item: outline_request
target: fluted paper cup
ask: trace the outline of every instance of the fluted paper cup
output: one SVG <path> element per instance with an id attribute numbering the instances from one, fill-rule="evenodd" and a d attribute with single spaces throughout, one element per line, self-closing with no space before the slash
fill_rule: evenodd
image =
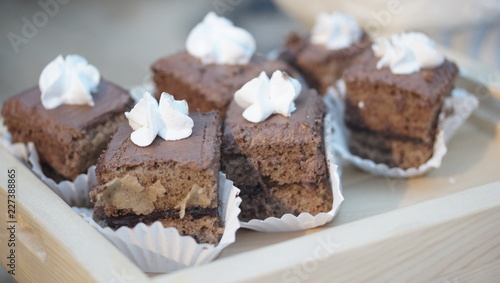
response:
<path id="1" fill-rule="evenodd" d="M 188 267 L 205 264 L 215 259 L 223 249 L 235 241 L 235 235 L 240 226 L 238 219 L 240 208 L 241 199 L 238 195 L 240 190 L 234 186 L 232 182 L 226 179 L 224 174 L 220 173 L 219 178 L 219 197 L 220 201 L 219 212 L 224 221 L 224 232 L 220 241 L 216 246 L 206 243 L 198 244 L 192 236 L 181 236 L 174 227 L 165 227 L 158 221 L 149 226 L 143 223 L 139 223 L 134 228 L 122 227 L 115 230 L 108 227 L 103 228 L 92 219 L 92 210 L 73 207 L 74 211 L 81 215 L 87 222 L 104 236 L 145 272 L 158 273 L 168 273 Z"/>
<path id="2" fill-rule="evenodd" d="M 57 182 L 51 178 L 46 176 L 43 171 L 39 159 L 39 157 L 33 142 L 23 143 L 11 143 L 11 135 L 4 132 L 0 138 L 0 143 L 6 148 L 17 158 L 28 166 L 48 187 L 70 206 L 89 207 L 91 206 L 89 195 L 90 190 L 97 182 L 95 172 L 95 165 L 88 168 L 87 173 L 78 175 L 73 181 L 65 180 L 66 181 Z"/>

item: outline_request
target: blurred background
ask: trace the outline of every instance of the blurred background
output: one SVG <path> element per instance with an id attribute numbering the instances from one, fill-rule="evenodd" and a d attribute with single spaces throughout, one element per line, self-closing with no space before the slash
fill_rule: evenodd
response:
<path id="1" fill-rule="evenodd" d="M 307 32 L 314 22 L 315 15 L 321 11 L 343 11 L 355 17 L 363 29 L 375 36 L 402 31 L 415 30 L 424 31 L 440 43 L 462 51 L 492 67 L 500 67 L 500 0 L 422 0 L 418 1 L 404 0 L 310 0 L 306 3 L 298 0 L 224 0 L 142 1 L 120 0 L 94 1 L 60 0 L 2 0 L 0 4 L 0 28 L 1 32 L 0 49 L 0 102 L 13 95 L 37 84 L 39 75 L 44 66 L 59 54 L 64 55 L 74 53 L 82 55 L 98 68 L 103 76 L 124 87 L 139 85 L 148 76 L 151 63 L 158 58 L 182 49 L 189 31 L 207 12 L 212 10 L 250 31 L 256 39 L 258 51 L 267 52 L 282 45 L 285 37 L 290 31 Z"/>
<path id="2" fill-rule="evenodd" d="M 37 84 L 41 69 L 59 54 L 80 54 L 99 69 L 102 76 L 124 87 L 139 85 L 149 73 L 149 67 L 156 59 L 183 49 L 188 33 L 204 16 L 207 12 L 212 10 L 234 21 L 236 25 L 244 27 L 255 36 L 258 51 L 265 52 L 281 44 L 287 31 L 302 29 L 300 24 L 281 12 L 269 1 L 218 0 L 204 1 L 185 0 L 181 1 L 126 1 L 122 0 L 104 1 L 82 1 L 72 0 L 8 1 L 2 0 L 0 4 L 0 27 L 1 31 L 0 50 L 0 93 L 2 102 L 8 97 Z M 44 20 L 42 13 L 47 14 L 42 6 L 38 3 L 58 3 L 56 8 L 49 8 L 55 11 Z M 27 26 L 26 22 L 31 22 L 37 31 L 32 32 Z"/>
<path id="3" fill-rule="evenodd" d="M 287 34 L 292 31 L 307 32 L 313 24 L 315 16 L 320 11 L 331 12 L 337 10 L 349 13 L 359 21 L 361 27 L 374 36 L 384 36 L 394 32 L 414 30 L 426 32 L 438 42 L 465 53 L 490 67 L 500 68 L 500 0 L 423 0 L 419 1 L 405 0 L 352 0 L 348 1 L 334 0 L 311 0 L 307 1 L 291 0 L 186 0 L 142 1 L 120 0 L 94 1 L 60 0 L 1 0 L 0 5 L 0 104 L 9 97 L 38 84 L 39 75 L 44 66 L 60 54 L 80 54 L 99 69 L 102 76 L 126 88 L 142 84 L 149 76 L 149 66 L 158 58 L 183 49 L 186 38 L 190 30 L 209 10 L 228 18 L 254 35 L 259 52 L 266 53 L 281 46 Z M 9 276 L 0 268 L 0 282 L 9 282 Z"/>

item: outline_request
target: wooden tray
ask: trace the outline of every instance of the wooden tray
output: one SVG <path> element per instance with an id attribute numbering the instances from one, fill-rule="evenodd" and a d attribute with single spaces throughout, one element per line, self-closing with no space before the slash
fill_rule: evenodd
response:
<path id="1" fill-rule="evenodd" d="M 16 256 L 17 262 L 15 279 L 21 282 L 210 282 L 256 281 L 265 282 L 344 281 L 352 282 L 375 281 L 420 281 L 459 282 L 500 281 L 500 92 L 494 89 L 500 79 L 500 73 L 490 71 L 464 56 L 449 50 L 442 50 L 447 56 L 458 63 L 464 72 L 457 82 L 457 86 L 465 88 L 479 97 L 481 106 L 458 132 L 451 142 L 441 168 L 423 177 L 406 180 L 398 180 L 374 176 L 348 166 L 344 168 L 343 183 L 345 200 L 337 217 L 327 226 L 308 231 L 288 233 L 262 233 L 242 229 L 238 231 L 236 243 L 227 248 L 214 262 L 203 266 L 190 268 L 171 274 L 146 274 L 141 271 L 104 238 L 77 215 L 27 168 L 0 146 L 0 201 L 4 210 L 0 212 L 0 223 L 7 225 L 7 169 L 16 168 Z M 5 251 L 9 234 L 3 227 L 0 233 L 1 264 L 7 266 Z"/>

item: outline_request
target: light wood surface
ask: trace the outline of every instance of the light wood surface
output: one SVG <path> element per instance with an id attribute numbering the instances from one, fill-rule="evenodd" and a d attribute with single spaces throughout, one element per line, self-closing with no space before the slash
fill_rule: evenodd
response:
<path id="1" fill-rule="evenodd" d="M 188 269 L 169 275 L 144 274 L 114 247 L 88 225 L 42 183 L 31 171 L 0 147 L 0 202 L 6 203 L 7 170 L 14 167 L 17 171 L 17 266 L 16 279 L 22 282 L 211 282 L 253 281 L 280 282 L 336 281 L 357 282 L 415 281 L 458 282 L 500 281 L 500 178 L 498 166 L 500 159 L 500 115 L 499 96 L 494 87 L 482 85 L 481 77 L 491 74 L 459 54 L 454 54 L 456 61 L 476 67 L 476 71 L 465 74 L 457 81 L 458 85 L 480 95 L 480 108 L 457 133 L 449 145 L 449 150 L 440 168 L 423 177 L 401 180 L 377 177 L 346 166 L 342 180 L 345 200 L 337 217 L 327 226 L 302 232 L 284 233 L 262 233 L 245 230 L 238 231 L 236 243 L 226 248 L 218 259 L 207 265 Z M 7 235 L 4 230 L 0 234 L 0 248 L 5 249 Z M 1 210 L 0 222 L 5 225 L 7 214 Z M 7 266 L 2 252 L 1 264 Z"/>
<path id="2" fill-rule="evenodd" d="M 489 92 L 480 102 L 480 107 L 473 115 L 458 131 L 448 146 L 448 154 L 444 157 L 442 166 L 424 176 L 405 180 L 380 177 L 363 172 L 347 164 L 343 171 L 342 182 L 343 192 L 345 199 L 339 213 L 333 221 L 325 226 L 313 230 L 290 233 L 265 234 L 248 230 L 238 230 L 237 245 L 233 245 L 224 250 L 220 257 L 230 256 L 260 247 L 271 245 L 277 243 L 375 215 L 465 190 L 500 180 L 499 170 L 500 160 L 500 108 L 499 101 Z M 467 89 L 473 93 L 477 88 L 478 82 L 468 77 L 461 77 L 457 82 L 456 86 Z M 465 57 L 461 59 L 457 53 L 454 60 L 470 60 Z"/>
<path id="3" fill-rule="evenodd" d="M 147 276 L 125 257 L 110 243 L 91 227 L 55 194 L 47 187 L 25 166 L 8 153 L 4 148 L 0 146 L 0 154 L 2 161 L 0 165 L 0 200 L 2 204 L 1 208 L 7 210 L 3 204 L 7 203 L 7 170 L 12 169 L 16 170 L 17 187 L 16 192 L 16 257 L 17 261 L 15 279 L 19 282 L 122 282 L 118 280 L 122 274 L 131 274 L 138 279 L 147 279 Z M 6 246 L 8 234 L 3 227 L 0 234 L 0 244 L 2 252 Z M 2 227 L 7 223 L 7 211 L 0 211 L 0 220 Z M 6 268 L 6 257 L 3 252 L 0 261 Z"/>
<path id="4" fill-rule="evenodd" d="M 426 282 L 430 281 L 445 282 L 462 282 L 464 277 L 473 282 L 493 282 L 498 280 L 500 265 L 500 182 L 495 182 L 486 185 L 390 212 L 321 231 L 314 234 L 253 251 L 216 261 L 209 265 L 168 275 L 155 277 L 155 282 L 177 282 L 181 281 L 198 282 L 314 282 L 319 281 L 354 282 Z"/>

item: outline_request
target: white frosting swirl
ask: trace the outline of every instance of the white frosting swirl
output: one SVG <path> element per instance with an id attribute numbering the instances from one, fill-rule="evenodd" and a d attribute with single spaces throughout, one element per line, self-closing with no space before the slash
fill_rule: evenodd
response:
<path id="1" fill-rule="evenodd" d="M 186 48 L 191 55 L 201 59 L 204 64 L 216 63 L 217 64 L 228 64 L 232 65 L 239 64 L 247 64 L 253 55 L 256 47 L 255 41 L 251 34 L 242 28 L 235 27 L 231 21 L 223 17 L 219 17 L 213 12 L 209 12 L 204 18 L 202 22 L 196 25 L 190 33 L 187 39 Z"/>
<path id="2" fill-rule="evenodd" d="M 234 98 L 236 102 L 240 107 L 244 108 L 243 117 L 247 120 L 254 123 L 262 122 L 273 114 L 281 114 L 287 117 L 296 109 L 294 101 L 300 93 L 301 89 L 301 85 L 297 80 L 290 77 L 285 73 L 278 70 L 273 73 L 270 80 L 264 71 L 256 78 L 251 80 L 235 93 Z"/>
<path id="3" fill-rule="evenodd" d="M 359 40 L 362 36 L 362 31 L 355 19 L 348 15 L 340 12 L 335 12 L 331 14 L 321 13 L 316 17 L 316 23 L 311 32 L 311 43 L 324 46 L 328 49 L 335 50 L 349 47 L 355 42 Z"/>
<path id="4" fill-rule="evenodd" d="M 95 66 L 88 64 L 87 60 L 81 56 L 77 55 L 67 55 L 65 60 L 60 54 L 43 69 L 39 78 L 39 86 L 41 93 L 41 102 L 45 109 L 53 109 L 63 104 L 87 104 L 94 107 L 94 102 L 91 93 L 97 90 L 100 79 L 100 74 Z"/>
<path id="5" fill-rule="evenodd" d="M 444 56 L 435 49 L 435 43 L 424 34 L 416 32 L 406 33 L 396 34 L 392 36 L 390 41 L 384 38 L 380 38 L 372 45 L 372 49 L 377 57 L 382 57 L 377 63 L 377 68 L 389 67 L 394 74 L 410 74 L 418 71 L 422 68 L 432 68 L 441 65 L 444 61 Z"/>
<path id="6" fill-rule="evenodd" d="M 165 140 L 178 140 L 186 138 L 190 136 L 194 125 L 193 121 L 188 115 L 188 106 L 185 100 L 180 101 L 174 100 L 173 96 L 166 93 L 162 93 L 159 104 L 151 94 L 146 92 L 143 97 L 134 107 L 130 112 L 126 112 L 125 115 L 129 120 L 129 124 L 134 131 L 131 135 L 131 139 L 134 144 L 143 147 L 150 145 L 158 135 Z"/>

